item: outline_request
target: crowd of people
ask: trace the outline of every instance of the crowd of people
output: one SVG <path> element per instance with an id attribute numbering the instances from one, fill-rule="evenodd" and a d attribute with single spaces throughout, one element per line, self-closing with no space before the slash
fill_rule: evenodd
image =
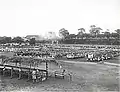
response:
<path id="1" fill-rule="evenodd" d="M 46 58 L 50 58 L 54 59 L 61 58 L 66 57 L 64 58 L 70 59 L 87 58 L 87 60 L 92 61 L 97 61 L 95 60 L 99 61 L 112 58 L 113 57 L 119 55 L 120 50 L 119 46 L 115 45 L 116 46 L 110 45 L 76 45 L 72 44 L 74 45 L 58 44 L 41 44 L 37 46 L 28 46 L 24 47 L 14 48 L 14 51 L 13 48 L 5 47 L 8 49 L 13 49 L 8 51 L 12 51 L 13 50 L 15 56 L 27 56 L 31 57 Z M 5 51 L 5 49 L 3 50 L 3 48 L 0 50 L 4 51 Z"/>
<path id="2" fill-rule="evenodd" d="M 32 77 L 33 83 L 46 80 L 46 76 L 45 78 L 46 74 L 47 73 L 42 72 L 37 69 L 38 70 L 33 70 L 32 73 Z"/>
<path id="3" fill-rule="evenodd" d="M 98 62 L 113 58 L 114 57 L 119 56 L 120 54 L 120 50 L 119 46 L 108 46 L 100 45 L 102 46 L 96 45 L 73 45 L 57 44 L 41 44 L 43 45 L 36 46 L 32 46 L 18 47 L 20 48 L 16 47 L 12 48 L 11 47 L 7 47 L 7 46 L 3 48 L 2 49 L 2 45 L 0 49 L 2 51 L 0 52 L 5 52 L 5 51 L 9 52 L 13 52 L 14 54 L 14 56 L 21 57 L 31 57 L 44 58 L 48 59 L 52 58 L 54 60 L 59 58 L 74 59 L 85 58 L 87 62 L 88 61 L 93 62 L 97 61 Z M 35 70 L 33 70 L 31 74 L 32 74 L 32 78 L 33 82 L 39 82 L 39 80 L 42 81 L 46 80 L 46 73 L 42 72 L 37 69 Z M 64 74 L 65 70 L 62 70 L 62 72 L 57 71 L 56 73 L 55 71 L 55 77 L 60 75 L 60 76 L 64 77 Z"/>

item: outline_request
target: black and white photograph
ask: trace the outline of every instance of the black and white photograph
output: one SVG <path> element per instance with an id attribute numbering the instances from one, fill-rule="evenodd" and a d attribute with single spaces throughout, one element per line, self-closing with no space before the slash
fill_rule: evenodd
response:
<path id="1" fill-rule="evenodd" d="M 0 92 L 120 92 L 120 0 L 0 0 Z"/>

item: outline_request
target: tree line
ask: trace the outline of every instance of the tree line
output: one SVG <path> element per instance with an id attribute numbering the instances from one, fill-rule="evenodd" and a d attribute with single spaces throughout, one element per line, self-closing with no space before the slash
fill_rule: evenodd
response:
<path id="1" fill-rule="evenodd" d="M 59 30 L 59 33 L 60 39 L 55 39 L 59 41 L 59 43 L 70 44 L 100 44 L 115 45 L 120 45 L 120 29 L 113 30 L 115 31 L 111 33 L 110 32 L 108 28 L 105 32 L 101 33 L 102 30 L 103 29 L 94 25 L 91 25 L 90 28 L 89 33 L 86 32 L 85 28 L 80 28 L 78 29 L 78 33 L 76 34 L 70 34 L 70 33 L 67 29 L 63 28 Z M 9 37 L 3 36 L 5 37 L 0 37 L 0 44 L 11 43 L 25 43 L 27 42 L 31 44 L 40 43 L 49 43 L 49 41 L 47 40 L 39 40 L 39 41 L 34 38 L 33 38 L 26 40 L 19 36 L 12 38 L 13 37 Z"/>
<path id="2" fill-rule="evenodd" d="M 13 37 L 9 37 L 3 36 L 5 37 L 0 37 L 0 44 L 13 43 L 17 43 L 21 44 L 22 43 L 26 43 L 35 44 L 36 42 L 35 38 L 31 38 L 30 40 L 25 40 L 21 37 L 19 36 L 12 38 Z"/>
<path id="3" fill-rule="evenodd" d="M 59 32 L 59 33 L 62 38 L 61 43 L 72 44 L 99 44 L 114 45 L 120 45 L 120 40 L 119 42 L 120 38 L 120 29 L 113 30 L 115 31 L 111 33 L 110 32 L 108 28 L 105 32 L 101 33 L 102 30 L 103 29 L 94 25 L 91 25 L 90 28 L 89 33 L 86 33 L 86 32 L 85 28 L 80 28 L 78 29 L 78 33 L 76 34 L 70 34 L 69 31 L 64 28 L 60 29 Z"/>

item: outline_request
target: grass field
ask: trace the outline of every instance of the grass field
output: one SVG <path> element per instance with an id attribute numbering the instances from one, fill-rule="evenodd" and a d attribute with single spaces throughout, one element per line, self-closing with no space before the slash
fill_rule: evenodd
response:
<path id="1" fill-rule="evenodd" d="M 2 77 L 4 76 L 0 75 L 0 91 L 3 92 L 39 92 L 105 92 L 109 91 L 118 92 L 120 91 L 119 86 L 120 71 L 120 67 L 107 65 L 101 64 L 87 64 L 81 63 L 67 62 L 63 62 L 67 60 L 64 60 L 60 62 L 64 69 L 66 69 L 67 72 L 71 72 L 72 74 L 72 81 L 70 81 L 68 76 L 65 76 L 65 79 L 58 78 L 54 78 L 54 75 L 50 77 L 49 78 L 49 79 L 41 83 L 39 83 L 33 84 L 32 81 L 27 82 L 27 79 L 24 79 L 18 80 L 15 78 L 11 79 L 8 77 Z M 119 57 L 114 59 L 112 60 L 119 63 Z M 54 66 L 51 67 L 54 69 Z M 78 62 L 77 60 L 76 62 Z"/>

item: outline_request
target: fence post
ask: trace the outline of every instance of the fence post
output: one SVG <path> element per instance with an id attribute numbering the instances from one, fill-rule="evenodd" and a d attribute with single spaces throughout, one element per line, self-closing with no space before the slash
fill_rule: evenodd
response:
<path id="1" fill-rule="evenodd" d="M 30 70 L 29 68 L 28 75 L 28 82 L 30 79 Z"/>
<path id="2" fill-rule="evenodd" d="M 10 78 L 14 77 L 13 76 L 13 67 L 11 67 L 11 77 Z"/>
<path id="3" fill-rule="evenodd" d="M 48 63 L 46 59 L 46 78 L 48 78 Z"/>

